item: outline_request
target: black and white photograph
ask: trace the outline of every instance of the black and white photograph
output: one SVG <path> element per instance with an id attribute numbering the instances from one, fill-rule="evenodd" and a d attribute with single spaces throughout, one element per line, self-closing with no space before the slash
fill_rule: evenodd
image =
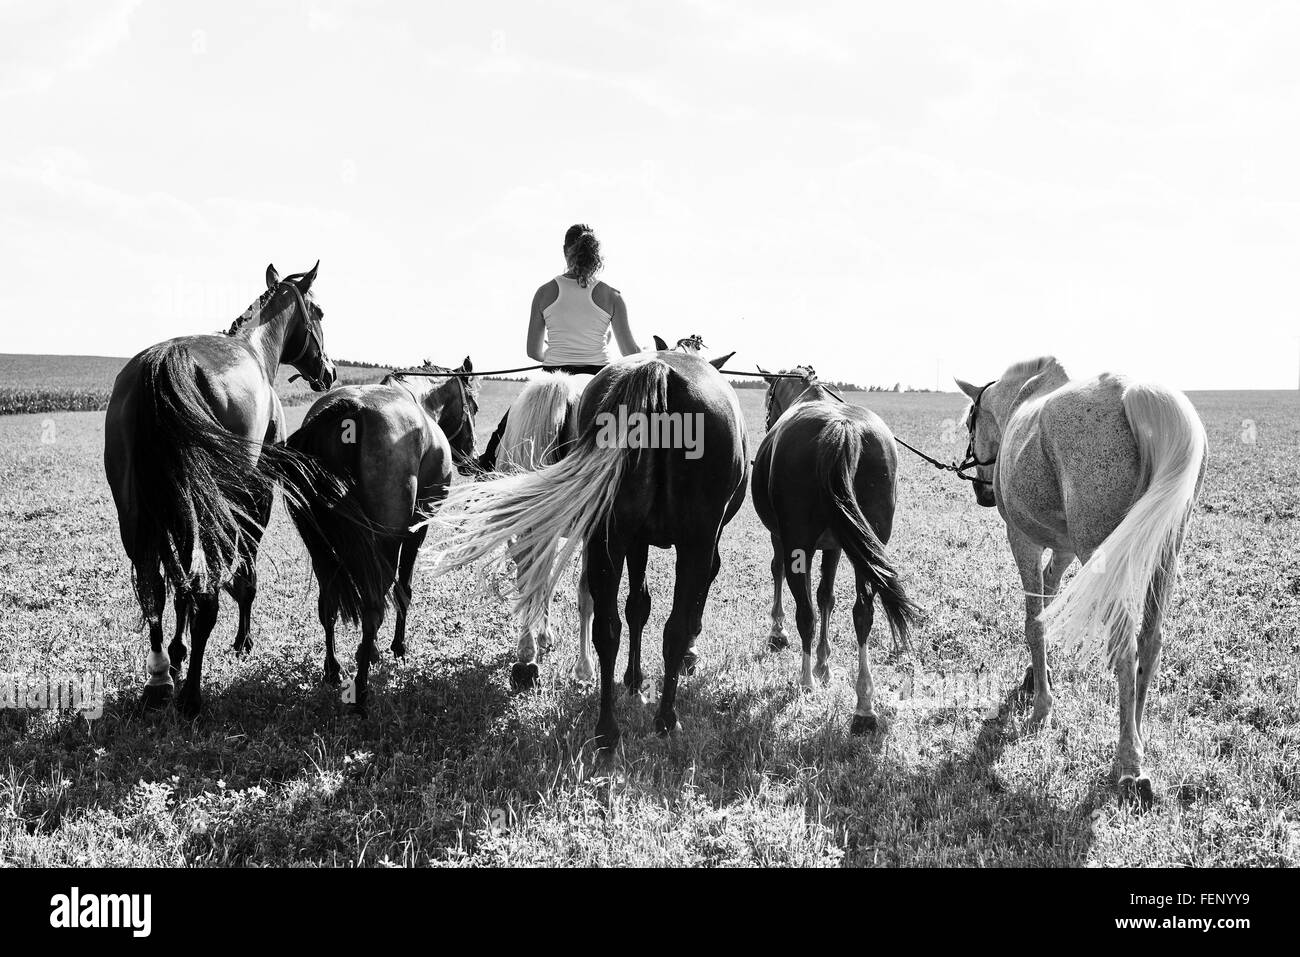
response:
<path id="1" fill-rule="evenodd" d="M 1083 933 L 1147 942 L 1157 930 L 1234 935 L 1269 924 L 1255 884 L 1300 861 L 1300 6 L 1277 2 L 1036 3 L 1022 0 L 417 3 L 412 0 L 4 0 L 0 5 L 0 866 L 11 869 L 0 902 L 6 925 L 135 939 L 194 932 L 195 895 L 307 911 L 309 888 L 444 897 L 446 868 L 694 871 L 671 898 L 702 917 L 717 889 L 703 869 L 853 869 L 884 917 L 926 880 L 1024 931 L 1075 932 L 1043 909 L 1054 886 Z M 473 893 L 501 919 L 534 888 L 499 871 Z M 729 893 L 784 909 L 821 892 L 794 881 Z M 254 875 L 290 868 L 337 874 L 343 885 Z M 539 931 L 595 888 L 531 916 Z M 652 875 L 620 892 L 627 904 L 654 899 Z M 969 872 L 1007 869 L 1000 885 Z"/>

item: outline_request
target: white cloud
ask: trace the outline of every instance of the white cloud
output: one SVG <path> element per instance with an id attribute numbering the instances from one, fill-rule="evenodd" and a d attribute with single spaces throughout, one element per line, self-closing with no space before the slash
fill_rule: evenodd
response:
<path id="1" fill-rule="evenodd" d="M 57 3 L 27 3 L 11 2 L 0 6 L 0 73 L 0 97 L 47 90 L 62 72 L 88 70 L 129 37 L 129 21 L 143 0 L 64 0 Z"/>

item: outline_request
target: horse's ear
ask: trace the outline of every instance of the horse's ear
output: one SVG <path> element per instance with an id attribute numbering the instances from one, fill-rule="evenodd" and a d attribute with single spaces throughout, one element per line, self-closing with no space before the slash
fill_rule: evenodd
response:
<path id="1" fill-rule="evenodd" d="M 268 264 L 265 277 L 267 288 L 272 289 L 279 283 L 280 279 L 278 271 L 273 264 Z"/>
<path id="2" fill-rule="evenodd" d="M 974 385 L 959 378 L 954 378 L 955 382 L 963 393 L 973 401 L 980 395 L 980 387 Z"/>
<path id="3" fill-rule="evenodd" d="M 721 370 L 730 358 L 735 355 L 735 351 L 732 352 L 720 357 L 709 360 L 710 364 L 714 366 L 716 369 Z"/>
<path id="4" fill-rule="evenodd" d="M 668 347 L 664 340 L 657 335 L 653 335 L 655 346 L 658 351 L 667 351 Z"/>
<path id="5" fill-rule="evenodd" d="M 316 277 L 319 265 L 319 259 L 315 265 L 297 281 L 299 291 L 303 294 L 308 293 Z"/>
<path id="6" fill-rule="evenodd" d="M 462 362 L 460 371 L 467 373 L 473 373 L 473 368 L 470 357 L 467 355 Z"/>

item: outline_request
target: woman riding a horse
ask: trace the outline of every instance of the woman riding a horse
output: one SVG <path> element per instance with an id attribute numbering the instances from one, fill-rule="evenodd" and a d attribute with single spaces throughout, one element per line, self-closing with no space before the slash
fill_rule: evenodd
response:
<path id="1" fill-rule="evenodd" d="M 640 348 L 629 326 L 626 307 L 619 290 L 593 278 L 603 265 L 599 243 L 590 226 L 576 223 L 566 231 L 563 248 L 567 270 L 539 287 L 532 300 L 526 347 L 530 358 L 542 363 L 545 371 L 594 375 L 617 357 L 612 354 L 611 338 L 615 341 L 622 356 L 639 352 Z M 509 415 L 508 411 L 500 421 L 477 465 L 482 472 L 491 472 L 496 468 L 498 451 Z"/>

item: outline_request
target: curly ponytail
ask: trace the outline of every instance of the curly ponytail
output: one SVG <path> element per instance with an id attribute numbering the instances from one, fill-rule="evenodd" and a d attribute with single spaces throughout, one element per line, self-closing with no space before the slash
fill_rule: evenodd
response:
<path id="1" fill-rule="evenodd" d="M 600 245 L 590 226 L 583 224 L 575 224 L 566 231 L 564 242 L 564 253 L 566 261 L 574 273 L 580 285 L 585 288 L 594 276 L 603 266 L 603 260 L 600 253 Z"/>

